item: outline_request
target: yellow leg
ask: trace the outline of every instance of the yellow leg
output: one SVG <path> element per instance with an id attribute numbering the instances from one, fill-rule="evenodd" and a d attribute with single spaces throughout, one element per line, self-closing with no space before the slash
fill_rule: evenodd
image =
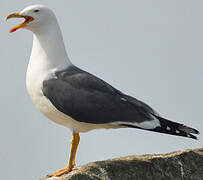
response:
<path id="1" fill-rule="evenodd" d="M 71 147 L 70 151 L 69 160 L 67 166 L 65 168 L 57 170 L 57 171 L 47 176 L 50 176 L 48 177 L 56 176 L 60 176 L 69 172 L 72 171 L 72 170 L 75 165 L 75 160 L 77 148 L 79 143 L 80 139 L 79 133 L 77 133 L 73 132 L 72 137 L 71 143 Z"/>

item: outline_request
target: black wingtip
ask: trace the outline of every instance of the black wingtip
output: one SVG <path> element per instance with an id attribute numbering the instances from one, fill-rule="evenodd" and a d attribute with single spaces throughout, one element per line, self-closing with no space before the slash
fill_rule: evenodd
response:
<path id="1" fill-rule="evenodd" d="M 201 133 L 197 130 L 193 128 L 186 126 L 182 124 L 165 119 L 159 116 L 154 115 L 159 121 L 160 122 L 160 126 L 155 127 L 157 128 L 151 129 L 146 129 L 135 126 L 131 124 L 120 124 L 124 126 L 131 127 L 141 129 L 142 129 L 155 132 L 167 134 L 172 135 L 185 137 L 197 140 L 199 139 L 194 135 L 192 134 L 199 134 Z"/>
<path id="2" fill-rule="evenodd" d="M 190 138 L 197 140 L 199 140 L 197 137 L 191 134 L 187 134 L 187 137 Z"/>
<path id="3" fill-rule="evenodd" d="M 197 135 L 198 134 L 199 136 L 200 132 L 199 131 L 195 129 Z"/>
<path id="4" fill-rule="evenodd" d="M 182 124 L 180 124 L 179 127 L 179 129 L 189 134 L 191 133 L 192 134 L 199 134 L 201 133 L 197 130 L 193 128 L 186 126 Z"/>
<path id="5" fill-rule="evenodd" d="M 163 129 L 167 128 L 168 127 L 169 127 L 169 131 L 168 132 L 163 132 L 165 133 L 173 135 L 181 136 L 191 138 L 197 140 L 199 139 L 195 136 L 192 134 L 199 134 L 201 133 L 197 130 L 193 128 L 186 126 L 183 124 L 179 124 L 179 123 L 168 120 L 161 117 L 157 117 L 159 120 L 161 125 L 160 129 L 162 129 L 164 131 Z"/>

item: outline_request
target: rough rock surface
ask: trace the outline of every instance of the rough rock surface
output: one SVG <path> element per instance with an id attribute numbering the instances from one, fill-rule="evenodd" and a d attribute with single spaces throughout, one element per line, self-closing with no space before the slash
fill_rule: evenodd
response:
<path id="1" fill-rule="evenodd" d="M 59 177 L 44 178 L 40 180 L 203 180 L 203 148 L 199 149 L 178 151 L 166 154 L 139 155 L 135 156 L 130 156 L 113 159 L 109 160 L 94 162 L 78 167 L 71 172 L 67 174 Z"/>

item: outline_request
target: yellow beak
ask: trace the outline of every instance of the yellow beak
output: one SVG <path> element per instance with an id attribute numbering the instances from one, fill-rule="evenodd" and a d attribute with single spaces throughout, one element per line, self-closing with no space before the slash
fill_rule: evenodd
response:
<path id="1" fill-rule="evenodd" d="M 10 29 L 9 33 L 10 31 L 10 33 L 15 31 L 21 28 L 26 26 L 27 24 L 28 23 L 34 20 L 34 18 L 30 16 L 25 16 L 21 15 L 18 13 L 11 13 L 13 14 L 9 14 L 6 18 L 5 17 L 6 21 L 11 18 L 25 18 L 25 21 L 22 23 L 18 25 L 17 25 L 11 29 Z"/>

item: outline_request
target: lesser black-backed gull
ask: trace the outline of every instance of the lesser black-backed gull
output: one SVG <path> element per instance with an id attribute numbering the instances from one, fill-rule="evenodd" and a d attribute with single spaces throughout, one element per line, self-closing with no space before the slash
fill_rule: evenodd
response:
<path id="1" fill-rule="evenodd" d="M 193 134 L 199 134 L 197 130 L 175 122 L 173 122 L 162 117 L 149 106 L 136 98 L 126 95 L 113 87 L 104 81 L 89 73 L 80 69 L 72 64 L 67 55 L 64 44 L 60 28 L 56 18 L 52 10 L 42 5 L 32 5 L 22 10 L 21 12 L 8 15 L 6 19 L 15 18 L 23 18 L 26 20 L 9 31 L 13 32 L 20 28 L 31 30 L 33 33 L 33 46 L 27 71 L 26 84 L 28 92 L 33 102 L 44 115 L 53 121 L 61 125 L 68 127 L 73 133 L 70 154 L 68 163 L 66 167 L 49 175 L 52 176 L 59 176 L 72 170 L 75 164 L 75 157 L 80 138 L 79 133 L 89 131 L 93 129 L 104 128 L 121 128 L 130 127 L 174 135 L 187 137 L 197 139 Z"/>

